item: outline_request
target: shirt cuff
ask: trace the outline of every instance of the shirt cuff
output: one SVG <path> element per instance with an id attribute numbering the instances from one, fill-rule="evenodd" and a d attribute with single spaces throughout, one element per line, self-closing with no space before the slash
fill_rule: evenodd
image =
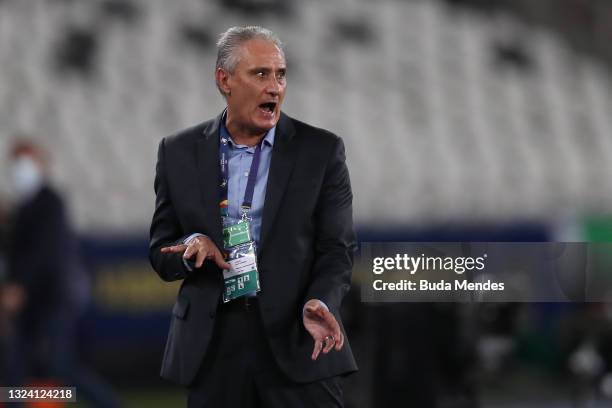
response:
<path id="1" fill-rule="evenodd" d="M 185 268 L 190 272 L 192 272 L 194 268 L 195 264 L 195 262 L 182 258 Z M 188 244 L 195 238 L 199 236 L 203 236 L 206 237 L 206 235 L 199 233 L 194 233 L 189 236 L 183 240 L 183 244 Z"/>
<path id="2" fill-rule="evenodd" d="M 191 240 L 195 238 L 195 237 L 202 236 L 206 237 L 207 236 L 201 233 L 195 233 L 193 234 L 192 234 L 183 240 L 183 244 L 188 244 L 192 241 Z"/>

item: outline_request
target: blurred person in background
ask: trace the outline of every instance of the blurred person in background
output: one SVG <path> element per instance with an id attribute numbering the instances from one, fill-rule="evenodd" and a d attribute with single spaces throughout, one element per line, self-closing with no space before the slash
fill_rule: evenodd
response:
<path id="1" fill-rule="evenodd" d="M 188 407 L 340 407 L 344 405 L 339 376 L 354 372 L 357 368 L 340 319 L 340 305 L 349 289 L 355 240 L 352 219 L 352 195 L 343 144 L 339 137 L 288 117 L 280 111 L 286 88 L 286 62 L 280 41 L 273 33 L 260 27 L 232 27 L 219 40 L 215 79 L 228 107 L 216 118 L 163 139 L 159 147 L 155 184 L 156 205 L 151 228 L 150 257 L 154 268 L 165 281 L 183 280 L 175 305 L 161 373 L 163 377 L 189 387 Z M 237 247 L 223 244 L 223 229 L 239 225 L 247 219 L 246 228 L 257 247 L 256 260 L 262 289 L 222 302 L 228 292 L 221 272 L 230 268 L 220 250 Z"/>
<path id="2" fill-rule="evenodd" d="M 8 209 L 4 196 L 0 196 L 0 379 L 4 379 L 8 377 L 6 371 L 6 360 L 10 325 L 9 325 L 11 317 L 20 305 L 20 291 L 11 293 L 9 288 L 8 292 L 6 288 L 7 274 L 7 255 Z"/>
<path id="3" fill-rule="evenodd" d="M 16 200 L 8 240 L 8 276 L 2 292 L 2 305 L 11 318 L 7 336 L 5 383 L 22 386 L 38 379 L 67 386 L 75 386 L 78 398 L 89 400 L 96 407 L 115 407 L 119 406 L 111 390 L 94 374 L 85 369 L 78 360 L 77 324 L 89 301 L 89 278 L 80 261 L 77 239 L 69 223 L 63 199 L 48 182 L 48 157 L 39 145 L 25 139 L 18 139 L 14 144 L 10 154 L 12 182 Z"/>

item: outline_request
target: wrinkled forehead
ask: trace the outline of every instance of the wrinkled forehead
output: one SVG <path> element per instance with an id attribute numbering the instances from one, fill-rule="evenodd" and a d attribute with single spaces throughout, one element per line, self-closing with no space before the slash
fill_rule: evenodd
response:
<path id="1" fill-rule="evenodd" d="M 286 65 L 284 53 L 275 43 L 266 39 L 259 38 L 255 38 L 246 41 L 240 45 L 238 66 L 242 66 L 246 68 L 253 67 L 285 68 Z"/>

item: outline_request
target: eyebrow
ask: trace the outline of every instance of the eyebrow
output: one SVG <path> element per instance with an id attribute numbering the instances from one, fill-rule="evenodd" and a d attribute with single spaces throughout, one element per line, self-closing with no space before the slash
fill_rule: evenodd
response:
<path id="1" fill-rule="evenodd" d="M 271 68 L 263 67 L 256 67 L 249 70 L 250 74 L 251 73 L 261 72 L 260 71 L 268 73 L 272 71 L 272 69 Z M 286 67 L 282 67 L 277 70 L 280 72 L 286 72 Z"/>

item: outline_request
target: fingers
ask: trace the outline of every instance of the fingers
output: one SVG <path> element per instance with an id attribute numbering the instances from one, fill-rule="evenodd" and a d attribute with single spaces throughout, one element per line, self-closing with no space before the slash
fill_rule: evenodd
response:
<path id="1" fill-rule="evenodd" d="M 187 247 L 183 255 L 183 258 L 186 259 L 190 259 L 194 256 L 193 255 L 198 253 L 198 249 L 196 245 L 194 245 L 194 241 L 187 246 Z"/>
<path id="2" fill-rule="evenodd" d="M 331 351 L 335 344 L 335 339 L 334 337 L 330 335 L 331 336 L 326 336 L 323 343 L 323 348 L 322 352 L 325 354 L 329 353 Z"/>
<path id="3" fill-rule="evenodd" d="M 162 247 L 160 251 L 163 253 L 179 253 L 185 251 L 188 245 L 182 244 L 179 245 L 170 246 L 166 247 Z"/>
<path id="4" fill-rule="evenodd" d="M 314 346 L 313 352 L 311 356 L 311 358 L 313 361 L 317 359 L 323 347 L 323 342 L 320 340 L 316 340 Z"/>
<path id="5" fill-rule="evenodd" d="M 219 268 L 224 269 L 230 269 L 231 267 L 230 263 L 225 262 L 224 258 L 218 248 L 215 247 L 213 253 L 213 257 L 212 255 L 213 260 L 217 265 Z"/>
<path id="6" fill-rule="evenodd" d="M 175 245 L 161 248 L 161 253 L 183 253 L 183 259 L 192 259 L 195 255 L 195 261 L 194 265 L 197 269 L 201 267 L 206 259 L 211 259 L 220 269 L 230 269 L 231 266 L 225 260 L 222 254 L 215 244 L 208 237 L 196 237 L 190 241 L 188 245 L 186 244 Z"/>
<path id="7" fill-rule="evenodd" d="M 312 360 L 316 360 L 321 353 L 327 354 L 333 350 L 338 351 L 342 350 L 344 343 L 344 335 L 336 319 L 333 314 L 324 308 L 313 305 L 306 305 L 305 312 L 305 321 L 309 321 L 305 325 L 315 341 L 314 348 L 311 356 Z"/>
<path id="8" fill-rule="evenodd" d="M 336 320 L 333 314 L 324 308 L 320 308 L 319 310 L 315 311 L 316 316 L 320 318 L 327 329 L 331 332 L 330 335 L 332 335 L 337 339 L 339 334 L 341 333 L 339 325 Z"/>
<path id="9" fill-rule="evenodd" d="M 335 345 L 335 347 L 334 347 L 336 351 L 340 351 L 342 349 L 344 342 L 344 337 L 343 333 L 339 330 L 338 329 L 337 334 L 334 335 L 334 339 L 336 340 Z"/>
<path id="10" fill-rule="evenodd" d="M 326 312 L 324 319 L 331 329 L 334 342 L 333 346 L 336 351 L 340 351 L 342 349 L 344 342 L 344 336 L 337 321 L 334 316 L 330 312 Z"/>
<path id="11" fill-rule="evenodd" d="M 322 339 L 316 340 L 314 345 L 313 352 L 311 358 L 313 361 L 317 359 L 322 351 L 323 355 L 329 353 L 333 349 L 339 351 L 342 349 L 344 341 L 344 337 L 340 331 L 338 337 L 329 335 Z"/>
<path id="12" fill-rule="evenodd" d="M 189 254 L 189 256 L 195 255 L 196 257 L 194 265 L 197 268 L 201 268 L 203 264 L 206 259 L 211 257 L 211 251 L 210 247 L 215 245 L 209 242 L 209 240 L 199 237 L 195 237 L 190 243 L 189 247 L 185 253 L 185 255 Z"/>
<path id="13" fill-rule="evenodd" d="M 204 260 L 208 257 L 208 254 L 203 250 L 197 250 L 196 255 L 195 266 L 196 268 L 200 268 L 203 264 Z"/>

